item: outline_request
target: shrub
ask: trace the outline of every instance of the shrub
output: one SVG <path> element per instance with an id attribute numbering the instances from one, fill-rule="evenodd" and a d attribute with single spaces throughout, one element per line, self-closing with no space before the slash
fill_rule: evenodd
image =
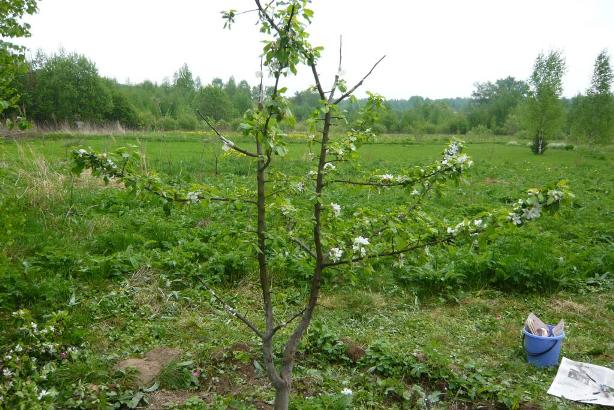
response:
<path id="1" fill-rule="evenodd" d="M 159 120 L 157 124 L 157 128 L 158 128 L 165 131 L 176 130 L 179 128 L 178 125 L 177 120 L 169 116 L 164 116 Z"/>

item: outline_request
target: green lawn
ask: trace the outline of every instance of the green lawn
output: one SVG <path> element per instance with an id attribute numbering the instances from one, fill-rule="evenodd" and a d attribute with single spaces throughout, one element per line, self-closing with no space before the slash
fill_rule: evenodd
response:
<path id="1" fill-rule="evenodd" d="M 153 406 L 189 399 L 185 408 L 261 408 L 272 399 L 271 390 L 259 367 L 262 363 L 255 337 L 244 326 L 213 306 L 197 278 L 207 279 L 241 311 L 247 311 L 258 322 L 259 294 L 247 239 L 236 225 L 245 228 L 250 211 L 220 206 L 177 208 L 166 218 L 157 199 L 146 195 L 138 199 L 117 184 L 106 185 L 91 176 L 70 176 L 70 151 L 81 146 L 107 151 L 134 143 L 147 157 L 147 168 L 173 184 L 248 185 L 255 177 L 250 160 L 224 155 L 216 140 L 194 134 L 169 133 L 116 136 L 53 135 L 38 139 L 0 141 L 0 316 L 0 352 L 27 341 L 11 312 L 28 308 L 39 327 L 50 320 L 65 329 L 57 343 L 79 347 L 73 357 L 54 360 L 38 355 L 58 366 L 47 379 L 36 379 L 39 386 L 57 391 L 56 403 L 77 408 L 95 408 L 140 401 L 130 376 L 112 369 L 119 359 L 138 356 L 157 346 L 178 347 L 183 353 L 181 360 L 164 369 L 157 390 L 143 395 Z M 529 189 L 566 179 L 577 198 L 572 205 L 522 228 L 510 228 L 485 248 L 466 243 L 454 248 L 431 249 L 429 258 L 416 258 L 401 268 L 385 261 L 376 263 L 374 272 L 356 267 L 341 270 L 327 278 L 316 320 L 303 345 L 295 373 L 294 408 L 343 408 L 349 404 L 341 389 L 352 389 L 352 408 L 474 408 L 478 406 L 557 408 L 583 407 L 552 398 L 545 393 L 556 371 L 531 368 L 525 362 L 520 344 L 520 328 L 531 310 L 550 323 L 564 318 L 568 327 L 562 353 L 568 358 L 614 367 L 614 195 L 613 148 L 546 151 L 544 156 L 534 156 L 526 146 L 479 142 L 467 144 L 467 152 L 476 161 L 465 182 L 430 198 L 423 208 L 453 223 L 493 208 L 508 208 Z M 377 143 L 362 146 L 359 164 L 341 172 L 351 176 L 370 171 L 394 173 L 411 166 L 437 160 L 446 142 L 387 136 Z M 339 202 L 345 210 L 364 202 L 382 210 L 408 202 L 406 191 L 350 189 L 333 189 L 324 200 Z M 276 266 L 275 301 L 280 313 L 291 314 L 304 295 L 304 277 L 291 266 Z M 290 175 L 304 175 L 309 168 L 307 143 L 299 140 L 289 144 L 289 155 L 274 166 Z M 361 345 L 367 354 L 355 363 L 346 347 Z"/>

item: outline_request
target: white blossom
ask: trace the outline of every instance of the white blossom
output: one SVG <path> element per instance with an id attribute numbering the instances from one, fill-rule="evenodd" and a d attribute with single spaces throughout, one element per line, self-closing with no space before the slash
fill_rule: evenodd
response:
<path id="1" fill-rule="evenodd" d="M 481 219 L 477 219 L 473 221 L 474 225 L 477 227 L 481 227 L 483 222 L 483 220 Z"/>
<path id="2" fill-rule="evenodd" d="M 549 190 L 548 192 L 548 196 L 552 198 L 555 201 L 559 201 L 563 198 L 564 194 L 562 191 L 558 190 Z"/>
<path id="3" fill-rule="evenodd" d="M 10 369 L 6 368 L 5 369 L 4 367 L 3 372 L 4 377 L 10 378 L 13 374 L 13 373 Z"/>
<path id="4" fill-rule="evenodd" d="M 341 389 L 341 394 L 345 396 L 351 396 L 353 395 L 353 391 L 349 388 L 348 389 L 347 387 L 342 390 Z"/>
<path id="5" fill-rule="evenodd" d="M 333 248 L 329 250 L 329 256 L 332 262 L 337 262 L 342 258 L 343 254 L 343 250 L 339 248 Z"/>
<path id="6" fill-rule="evenodd" d="M 18 353 L 22 351 L 23 349 L 21 345 L 19 344 L 17 344 L 14 349 L 14 351 Z"/>
<path id="7" fill-rule="evenodd" d="M 37 324 L 33 322 L 31 322 L 30 325 L 32 328 L 32 329 L 36 331 L 37 329 Z"/>
<path id="8" fill-rule="evenodd" d="M 338 148 L 333 148 L 333 153 L 339 157 L 340 157 L 344 156 L 345 152 L 342 147 L 336 147 Z"/>
<path id="9" fill-rule="evenodd" d="M 198 191 L 194 192 L 188 192 L 186 196 L 187 200 L 195 204 L 196 203 L 198 203 L 200 199 L 200 192 Z"/>
<path id="10" fill-rule="evenodd" d="M 49 343 L 43 343 L 43 349 L 47 351 L 51 354 L 55 353 L 56 349 L 54 345 L 55 344 Z"/>
<path id="11" fill-rule="evenodd" d="M 224 141 L 222 148 L 223 151 L 226 152 L 227 152 L 232 149 L 233 145 L 230 143 L 226 141 Z"/>
<path id="12" fill-rule="evenodd" d="M 511 213 L 509 213 L 507 219 L 516 225 L 520 225 L 522 224 L 522 220 L 520 216 L 517 214 L 513 212 Z"/>
<path id="13" fill-rule="evenodd" d="M 454 228 L 450 227 L 447 228 L 447 233 L 450 234 L 455 235 L 461 231 L 465 226 L 468 226 L 468 222 L 462 221 L 464 222 L 459 222 Z"/>
<path id="14" fill-rule="evenodd" d="M 354 238 L 352 247 L 354 252 L 358 252 L 362 258 L 363 257 L 365 256 L 367 252 L 365 247 L 370 244 L 368 238 L 365 238 L 361 236 L 357 236 L 359 237 Z"/>
<path id="15" fill-rule="evenodd" d="M 420 192 L 415 188 L 414 188 L 411 193 L 411 195 L 416 196 L 420 194 Z"/>
<path id="16" fill-rule="evenodd" d="M 298 182 L 295 187 L 298 192 L 304 192 L 305 188 L 305 186 L 304 182 Z"/>
<path id="17" fill-rule="evenodd" d="M 279 207 L 281 212 L 284 216 L 288 216 L 296 212 L 296 208 L 294 207 L 290 204 L 286 204 Z"/>
<path id="18" fill-rule="evenodd" d="M 333 213 L 335 217 L 339 217 L 341 212 L 341 207 L 340 205 L 335 203 L 331 203 L 330 205 L 332 209 Z"/>
<path id="19" fill-rule="evenodd" d="M 384 175 L 380 175 L 379 177 L 382 182 L 391 182 L 394 180 L 394 176 L 390 174 L 382 174 Z"/>
<path id="20" fill-rule="evenodd" d="M 329 162 L 327 162 L 326 164 L 325 162 L 323 169 L 326 170 L 334 170 L 336 169 L 335 165 Z"/>
<path id="21" fill-rule="evenodd" d="M 84 149 L 79 149 L 77 152 L 80 157 L 85 156 L 83 155 L 87 155 L 88 152 Z"/>
<path id="22" fill-rule="evenodd" d="M 49 395 L 49 392 L 47 390 L 43 389 L 42 388 L 38 395 L 38 400 L 40 400 L 45 397 Z"/>
<path id="23" fill-rule="evenodd" d="M 458 141 L 454 141 L 449 144 L 444 153 L 441 163 L 437 168 L 437 170 L 441 170 L 441 165 L 447 166 L 455 162 L 463 168 L 465 167 L 467 168 L 473 166 L 473 161 L 465 154 L 458 155 L 461 151 L 463 147 L 462 143 Z"/>
<path id="24" fill-rule="evenodd" d="M 459 142 L 455 141 L 453 141 L 453 142 L 449 144 L 444 153 L 442 164 L 447 165 L 450 160 L 459 153 L 462 147 L 461 146 Z"/>
<path id="25" fill-rule="evenodd" d="M 541 205 L 538 203 L 532 207 L 524 210 L 524 212 L 523 216 L 528 220 L 539 218 L 541 214 Z"/>

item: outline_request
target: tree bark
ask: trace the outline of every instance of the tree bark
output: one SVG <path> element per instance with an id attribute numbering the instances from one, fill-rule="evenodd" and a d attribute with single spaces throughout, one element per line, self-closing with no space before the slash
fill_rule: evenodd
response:
<path id="1" fill-rule="evenodd" d="M 290 387 L 285 385 L 277 388 L 276 387 L 274 405 L 274 410 L 287 410 L 289 406 Z"/>

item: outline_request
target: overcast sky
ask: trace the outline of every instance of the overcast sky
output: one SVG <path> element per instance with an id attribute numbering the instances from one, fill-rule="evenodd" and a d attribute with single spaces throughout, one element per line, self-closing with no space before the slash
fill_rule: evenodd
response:
<path id="1" fill-rule="evenodd" d="M 315 0 L 312 6 L 316 14 L 311 28 L 312 44 L 325 46 L 320 72 L 327 79 L 336 71 L 339 35 L 343 36 L 343 68 L 349 82 L 359 79 L 380 56 L 388 55 L 362 89 L 378 92 L 389 98 L 407 98 L 415 94 L 433 98 L 470 96 L 476 82 L 493 81 L 510 75 L 520 79 L 528 79 L 537 53 L 554 48 L 562 50 L 567 60 L 564 95 L 572 96 L 586 89 L 589 84 L 595 57 L 603 48 L 614 54 L 614 0 L 608 0 L 349 0 Z M 95 62 L 101 74 L 122 82 L 161 81 L 173 74 L 184 62 L 206 84 L 216 77 L 226 79 L 231 76 L 256 84 L 261 38 L 255 25 L 255 14 L 240 16 L 232 31 L 224 30 L 220 11 L 229 9 L 246 10 L 253 8 L 253 2 L 248 0 L 41 0 L 39 13 L 28 19 L 32 26 L 32 37 L 22 42 L 34 52 L 37 48 L 50 53 L 62 47 L 85 55 Z M 289 87 L 292 92 L 310 86 L 311 77 L 305 72 L 290 82 Z"/>

